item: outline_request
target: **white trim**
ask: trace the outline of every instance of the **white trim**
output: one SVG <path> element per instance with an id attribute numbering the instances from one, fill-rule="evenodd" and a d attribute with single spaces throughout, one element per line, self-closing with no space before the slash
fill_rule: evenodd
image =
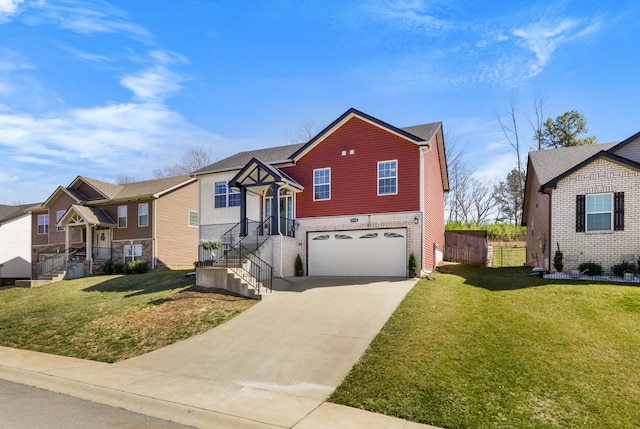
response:
<path id="1" fill-rule="evenodd" d="M 192 183 L 197 180 L 195 177 L 191 177 L 183 182 L 181 182 L 171 187 L 158 192 L 152 196 L 155 198 L 159 198 L 163 195 L 167 193 L 171 192 L 179 188 L 189 184 Z"/>
<path id="2" fill-rule="evenodd" d="M 397 195 L 398 194 L 399 182 L 398 177 L 399 179 L 399 171 L 398 160 L 397 159 L 393 160 L 386 160 L 377 162 L 377 179 L 376 183 L 377 193 L 378 196 Z M 385 163 L 390 163 L 395 161 L 395 176 L 393 177 L 395 180 L 395 192 L 391 193 L 392 192 L 386 193 L 380 193 L 380 179 L 381 181 L 380 172 L 380 164 Z M 392 177 L 384 177 L 381 179 L 389 179 Z"/>
<path id="3" fill-rule="evenodd" d="M 122 229 L 127 228 L 128 224 L 128 206 L 126 205 L 120 205 L 118 206 L 117 207 L 117 223 L 118 229 Z M 124 216 L 120 216 L 120 210 L 121 206 L 125 208 L 125 214 Z M 120 226 L 120 218 L 123 217 L 125 221 L 125 222 L 124 226 Z"/>
<path id="4" fill-rule="evenodd" d="M 331 200 L 331 167 L 326 167 L 313 170 L 313 201 L 327 201 Z M 316 186 L 327 186 L 328 184 L 329 190 L 329 194 L 328 198 L 316 198 Z M 327 170 L 329 174 L 328 179 L 328 183 L 324 183 L 316 184 L 316 172 L 324 171 Z"/>
<path id="5" fill-rule="evenodd" d="M 585 233 L 594 233 L 613 232 L 614 228 L 614 197 L 613 193 L 604 192 L 602 193 L 593 193 L 585 195 Z M 588 206 L 588 200 L 590 196 L 597 196 L 600 195 L 608 195 L 610 198 L 610 211 L 601 211 L 589 213 Z M 588 230 L 588 214 L 610 214 L 609 222 L 609 229 L 602 229 Z"/>
<path id="6" fill-rule="evenodd" d="M 300 152 L 296 157 L 295 162 L 305 156 L 310 151 L 350 120 L 355 117 L 382 130 L 386 131 L 418 146 L 428 145 L 430 143 L 424 140 L 416 141 L 401 133 L 399 133 L 378 123 L 361 116 L 355 112 L 351 112 L 331 128 L 325 131 L 321 138 L 313 142 L 313 144 L 306 147 L 304 151 Z M 418 135 L 414 137 L 420 138 Z"/>
<path id="7" fill-rule="evenodd" d="M 63 218 L 65 213 L 66 213 L 66 210 L 57 210 L 56 213 L 56 230 L 57 232 L 61 232 L 65 230 L 65 227 L 63 226 L 58 225 L 59 221 Z"/>
<path id="8" fill-rule="evenodd" d="M 47 212 L 47 214 L 38 214 L 37 217 L 37 222 L 36 231 L 37 235 L 49 235 L 49 230 L 50 216 Z M 41 224 L 40 221 L 40 217 L 42 216 L 46 217 L 46 224 Z M 40 232 L 40 227 L 41 225 L 45 226 L 45 230 L 44 232 Z"/>
<path id="9" fill-rule="evenodd" d="M 144 202 L 146 203 L 138 203 L 138 227 L 148 227 L 150 219 L 149 218 L 149 206 L 148 202 Z M 140 220 L 141 216 L 140 211 L 140 207 L 142 206 L 146 206 L 146 217 L 147 221 L 146 225 L 141 225 Z"/>
<path id="10" fill-rule="evenodd" d="M 157 215 L 156 217 L 157 209 L 157 199 L 152 199 L 152 214 L 153 218 L 152 227 L 152 258 L 151 265 L 152 263 L 152 269 L 155 269 L 157 264 Z"/>
<path id="11" fill-rule="evenodd" d="M 194 210 L 188 210 L 188 226 L 194 228 L 198 228 L 199 226 L 199 212 Z M 191 213 L 195 213 L 197 222 L 196 221 L 196 225 L 192 225 L 191 222 Z"/>

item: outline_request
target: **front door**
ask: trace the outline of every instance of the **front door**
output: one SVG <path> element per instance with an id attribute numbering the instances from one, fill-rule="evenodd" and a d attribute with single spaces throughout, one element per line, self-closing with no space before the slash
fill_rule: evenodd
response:
<path id="1" fill-rule="evenodd" d="M 279 211 L 280 215 L 279 224 L 281 234 L 291 236 L 293 235 L 293 195 L 285 195 L 280 197 L 279 204 Z M 272 209 L 273 197 L 265 197 L 265 218 L 268 218 L 272 216 Z M 271 230 L 266 224 L 267 231 Z"/>
<path id="2" fill-rule="evenodd" d="M 93 252 L 93 256 L 94 260 L 101 260 L 105 261 L 111 259 L 111 228 L 104 228 L 102 229 L 96 229 L 94 235 Z"/>
<path id="3" fill-rule="evenodd" d="M 283 235 L 291 236 L 293 229 L 293 200 L 291 195 L 280 196 L 280 230 Z"/>

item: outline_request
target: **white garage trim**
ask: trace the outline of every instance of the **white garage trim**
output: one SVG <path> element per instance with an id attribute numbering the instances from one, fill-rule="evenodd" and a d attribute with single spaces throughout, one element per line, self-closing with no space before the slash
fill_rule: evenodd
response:
<path id="1" fill-rule="evenodd" d="M 313 276 L 366 276 L 407 277 L 407 228 L 394 228 L 389 229 L 335 231 L 313 232 L 307 233 L 308 253 L 308 275 Z"/>

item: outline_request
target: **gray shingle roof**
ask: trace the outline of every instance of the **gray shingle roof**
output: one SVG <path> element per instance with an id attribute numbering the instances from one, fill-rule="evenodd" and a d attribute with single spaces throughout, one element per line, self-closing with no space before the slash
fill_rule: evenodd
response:
<path id="1" fill-rule="evenodd" d="M 618 143 L 609 143 L 605 144 L 599 144 L 560 148 L 556 149 L 534 151 L 529 153 L 529 158 L 541 185 L 543 185 L 580 163 L 601 151 L 605 151 L 615 146 Z"/>
<path id="2" fill-rule="evenodd" d="M 254 158 L 258 159 L 267 165 L 290 160 L 297 151 L 306 145 L 306 143 L 295 144 L 241 152 L 216 162 L 194 172 L 192 174 L 197 175 L 215 172 L 238 170 L 242 168 Z M 408 127 L 400 129 L 417 137 L 426 141 L 430 141 L 441 126 L 441 121 L 432 123 Z"/>
<path id="3" fill-rule="evenodd" d="M 295 152 L 305 145 L 304 142 L 299 144 L 295 144 L 263 149 L 248 151 L 244 151 L 218 161 L 194 172 L 195 175 L 216 172 L 235 170 L 241 169 L 243 167 L 254 158 L 258 159 L 266 164 L 272 164 L 281 161 L 286 161 L 290 159 Z"/>
<path id="4" fill-rule="evenodd" d="M 36 204 L 11 205 L 4 205 L 0 204 L 0 224 L 14 219 L 20 217 L 28 212 L 25 211 Z"/>
<path id="5" fill-rule="evenodd" d="M 435 135 L 438 130 L 443 124 L 440 122 L 431 123 L 413 126 L 401 128 L 402 130 L 421 138 L 426 141 L 430 141 Z"/>
<path id="6" fill-rule="evenodd" d="M 108 214 L 101 209 L 93 207 L 89 207 L 77 205 L 73 205 L 70 207 L 74 210 L 81 216 L 90 224 L 99 225 L 112 226 L 116 226 L 117 224 Z"/>
<path id="7" fill-rule="evenodd" d="M 150 196 L 157 194 L 170 189 L 192 179 L 189 175 L 185 175 L 129 183 L 120 185 L 104 182 L 98 180 L 80 176 L 80 179 L 90 184 L 95 188 L 107 196 L 111 200 L 118 200 Z"/>

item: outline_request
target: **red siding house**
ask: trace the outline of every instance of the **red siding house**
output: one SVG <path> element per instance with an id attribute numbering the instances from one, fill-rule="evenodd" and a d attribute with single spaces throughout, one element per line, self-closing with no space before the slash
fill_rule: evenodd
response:
<path id="1" fill-rule="evenodd" d="M 438 122 L 401 129 L 354 109 L 349 109 L 307 143 L 298 144 L 238 153 L 194 172 L 199 184 L 200 242 L 218 241 L 225 245 L 212 259 L 226 255 L 232 247 L 239 245 L 257 255 L 271 266 L 275 276 L 286 277 L 295 275 L 295 258 L 300 254 L 305 274 L 327 276 L 408 276 L 408 256 L 413 252 L 417 259 L 418 271 L 431 272 L 442 258 L 444 242 L 444 193 L 449 191 L 442 124 Z"/>

